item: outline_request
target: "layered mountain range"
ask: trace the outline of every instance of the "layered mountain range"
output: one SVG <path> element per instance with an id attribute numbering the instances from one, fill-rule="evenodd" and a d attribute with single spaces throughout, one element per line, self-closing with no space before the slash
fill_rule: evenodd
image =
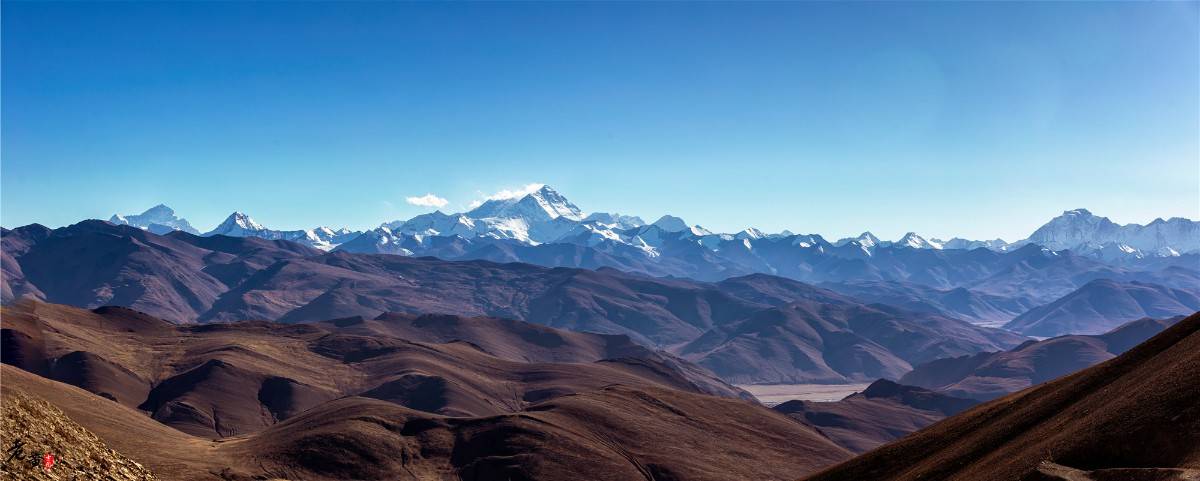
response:
<path id="1" fill-rule="evenodd" d="M 913 232 L 892 243 L 869 234 L 830 243 L 818 235 L 766 234 L 755 229 L 720 235 L 667 215 L 650 224 L 629 215 L 584 212 L 545 186 L 521 196 L 491 199 L 462 214 L 430 213 L 361 233 L 343 230 L 272 231 L 239 212 L 203 236 L 164 205 L 139 214 L 51 229 L 36 224 L 0 231 L 0 334 L 4 405 L 19 406 L 30 436 L 125 475 L 171 479 L 646 479 L 665 480 L 794 479 L 844 461 L 812 479 L 1190 479 L 1198 468 L 1195 388 L 1200 271 L 1188 221 L 1177 219 L 1124 227 L 1072 210 L 1021 242 L 924 239 Z M 768 410 L 735 384 L 842 384 L 872 382 L 867 389 L 835 402 L 791 401 Z M 50 423 L 26 412 L 70 417 Z"/>
<path id="2" fill-rule="evenodd" d="M 1025 338 L 1005 331 L 977 326 L 952 317 L 922 314 L 885 305 L 870 305 L 844 295 L 785 278 L 758 274 L 712 282 L 652 277 L 610 269 L 548 268 L 534 265 L 322 251 L 284 240 L 270 241 L 254 237 L 199 236 L 178 232 L 162 236 L 135 228 L 88 220 L 59 230 L 30 225 L 3 233 L 5 303 L 25 298 L 90 308 L 112 305 L 126 306 L 179 323 L 261 319 L 292 323 L 355 316 L 373 318 L 388 312 L 513 318 L 576 331 L 624 335 L 647 346 L 667 348 L 736 382 L 867 381 L 880 377 L 897 378 L 914 364 L 940 356 L 955 356 L 1014 347 Z"/>
<path id="3" fill-rule="evenodd" d="M 855 298 L 961 319 L 985 326 L 1001 326 L 1033 309 L 1048 305 L 1098 279 L 1126 284 L 1136 282 L 1155 288 L 1182 290 L 1186 295 L 1200 293 L 1200 223 L 1184 219 L 1156 220 L 1147 225 L 1119 225 L 1082 209 L 1065 212 L 1019 242 L 926 239 L 912 232 L 895 241 L 883 241 L 870 233 L 831 242 L 816 234 L 767 233 L 751 228 L 732 234 L 715 233 L 668 215 L 650 224 L 635 216 L 605 213 L 586 213 L 552 188 L 544 185 L 523 195 L 491 199 L 464 213 L 446 214 L 439 211 L 385 223 L 365 233 L 324 227 L 293 231 L 270 230 L 239 211 L 202 237 L 222 236 L 291 241 L 325 251 L 383 254 L 462 261 L 520 262 L 550 267 L 607 268 L 659 277 L 687 278 L 711 282 L 758 273 L 815 283 Z M 169 225 L 188 225 L 160 205 L 139 216 L 114 216 L 113 221 L 162 232 Z M 1121 309 L 1090 332 L 1099 332 L 1141 316 Z M 1144 315 L 1186 315 L 1187 301 L 1170 310 L 1147 310 Z M 1057 335 L 1067 331 L 1028 330 L 1033 335 Z"/>
<path id="4" fill-rule="evenodd" d="M 901 247 L 937 250 L 969 250 L 984 248 L 996 251 L 1010 251 L 1032 243 L 1054 251 L 1071 250 L 1076 254 L 1113 261 L 1158 257 L 1173 257 L 1200 252 L 1200 222 L 1181 218 L 1157 219 L 1146 225 L 1120 225 L 1083 209 L 1069 210 L 1042 226 L 1025 239 L 1010 244 L 1002 240 L 928 239 L 910 231 L 897 241 L 882 241 L 869 232 L 831 242 L 815 234 L 799 236 L 788 231 L 770 235 L 752 227 L 733 234 L 713 233 L 699 226 L 690 226 L 678 217 L 666 215 L 650 225 L 635 216 L 599 212 L 587 214 L 554 189 L 545 185 L 524 195 L 490 199 L 464 213 L 447 214 L 437 211 L 404 220 L 387 221 L 375 229 L 363 232 L 323 227 L 291 231 L 272 230 L 261 225 L 242 212 L 232 213 L 222 224 L 203 235 L 255 236 L 272 240 L 287 239 L 327 250 L 355 241 L 342 248 L 349 251 L 412 255 L 439 254 L 438 249 L 429 245 L 442 243 L 430 238 L 457 237 L 473 242 L 464 249 L 480 248 L 504 240 L 525 246 L 565 244 L 593 247 L 610 254 L 630 248 L 651 260 L 662 256 L 665 242 L 681 239 L 698 244 L 721 258 L 720 252 L 740 244 L 752 252 L 762 240 L 786 240 L 792 245 L 823 249 L 849 247 L 838 252 L 847 257 L 872 256 L 877 248 Z M 173 229 L 197 234 L 185 220 L 176 218 L 170 209 L 160 204 L 140 215 L 113 216 L 109 221 L 144 228 L 161 234 Z"/>
<path id="5" fill-rule="evenodd" d="M 107 307 L 90 311 L 30 301 L 3 307 L 5 362 L 147 412 L 158 421 L 187 433 L 207 437 L 227 437 L 259 430 L 320 403 L 350 394 L 382 399 L 412 408 L 445 415 L 484 416 L 519 410 L 530 403 L 570 392 L 599 388 L 614 383 L 657 386 L 730 398 L 749 398 L 748 394 L 677 358 L 636 345 L 626 337 L 570 332 L 512 320 L 447 316 L 389 314 L 375 319 L 350 318 L 300 325 L 248 322 L 206 326 L 178 326 L 129 309 Z M 214 351 L 203 347 L 212 345 L 224 346 Z"/>

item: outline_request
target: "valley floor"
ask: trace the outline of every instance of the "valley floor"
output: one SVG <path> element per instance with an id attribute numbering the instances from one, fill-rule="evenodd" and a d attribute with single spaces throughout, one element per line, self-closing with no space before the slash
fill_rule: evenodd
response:
<path id="1" fill-rule="evenodd" d="M 790 400 L 799 400 L 825 402 L 838 401 L 850 395 L 865 390 L 870 383 L 857 383 L 853 384 L 783 384 L 761 385 L 738 385 L 736 386 L 749 392 L 763 404 L 769 406 L 774 406 Z"/>

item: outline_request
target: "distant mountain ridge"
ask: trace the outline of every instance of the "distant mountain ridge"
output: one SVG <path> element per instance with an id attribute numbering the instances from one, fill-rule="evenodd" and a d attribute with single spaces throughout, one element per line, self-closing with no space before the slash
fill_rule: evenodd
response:
<path id="1" fill-rule="evenodd" d="M 1051 303 L 1031 309 L 1011 320 L 1004 328 L 1027 335 L 1044 337 L 1068 334 L 1099 334 L 1127 322 L 1146 317 L 1158 318 L 1192 314 L 1200 310 L 1200 290 L 1192 289 L 1169 288 L 1161 285 L 1136 281 L 1120 282 L 1109 279 L 1097 279 L 1086 284 L 1075 291 Z"/>
<path id="2" fill-rule="evenodd" d="M 688 278 L 706 281 L 763 273 L 813 283 L 848 286 L 872 283 L 884 290 L 857 290 L 856 297 L 998 326 L 1035 306 L 1048 304 L 1096 279 L 1157 283 L 1169 288 L 1200 289 L 1200 254 L 1189 229 L 1197 223 L 1180 219 L 1150 223 L 1155 227 L 1119 226 L 1082 209 L 1068 211 L 1037 230 L 1031 238 L 1064 249 L 1058 250 L 1027 240 L 1017 242 L 928 239 L 910 231 L 898 241 L 883 241 L 869 232 L 832 242 L 817 234 L 765 233 L 752 227 L 733 234 L 715 233 L 668 214 L 649 224 L 639 217 L 601 212 L 589 214 L 549 186 L 540 185 L 509 196 L 490 199 L 463 213 L 448 214 L 438 211 L 386 223 L 366 232 L 320 228 L 289 231 L 272 230 L 238 211 L 205 235 L 285 240 L 327 251 L 388 254 L 461 261 L 524 262 L 549 267 L 610 268 L 658 277 Z M 152 218 L 188 225 L 165 206 L 158 206 L 141 216 L 115 217 L 115 221 L 145 224 Z M 1146 248 L 1176 245 L 1150 252 L 1125 244 L 1115 245 L 1114 239 Z"/>
<path id="3" fill-rule="evenodd" d="M 202 235 L 206 237 L 221 235 L 233 237 L 255 237 L 270 240 L 284 240 L 301 243 L 319 249 L 328 251 L 347 241 L 357 237 L 360 233 L 344 228 L 336 230 L 326 227 L 319 227 L 312 229 L 292 231 L 281 231 L 268 229 L 255 221 L 246 214 L 239 212 L 235 212 L 213 230 Z"/>
<path id="4" fill-rule="evenodd" d="M 324 251 L 399 255 L 461 261 L 524 262 L 543 266 L 597 269 L 606 267 L 658 277 L 673 277 L 712 281 L 759 273 L 781 276 L 810 283 L 823 283 L 859 298 L 962 319 L 982 325 L 1001 326 L 1036 306 L 1049 304 L 1097 279 L 1158 284 L 1170 289 L 1200 290 L 1200 223 L 1178 218 L 1121 226 L 1083 209 L 1067 211 L 1035 231 L 1030 238 L 1009 244 L 1002 240 L 978 241 L 955 238 L 945 241 L 909 232 L 897 241 L 882 240 L 869 232 L 831 242 L 817 234 L 765 233 L 752 227 L 736 233 L 716 233 L 667 214 L 650 223 L 636 216 L 601 212 L 587 213 L 548 185 L 532 185 L 519 193 L 491 198 L 462 213 L 449 214 L 438 211 L 385 223 L 367 232 L 322 228 L 288 231 L 270 229 L 238 211 L 203 236 L 251 237 L 295 242 Z M 110 222 L 131 224 L 160 234 L 176 228 L 186 231 L 191 225 L 161 204 L 138 216 L 115 216 Z"/>
<path id="5" fill-rule="evenodd" d="M 1092 335 L 1068 335 L 1037 341 L 1029 341 L 1007 351 L 980 353 L 962 357 L 948 357 L 917 365 L 913 370 L 899 379 L 901 383 L 924 387 L 949 395 L 986 401 L 1092 366 L 1121 354 L 1128 349 L 1168 328 L 1183 318 L 1180 316 L 1166 319 L 1145 318 L 1129 322 L 1102 334 Z"/>
<path id="6" fill-rule="evenodd" d="M 761 242 L 798 237 L 789 230 L 770 235 L 752 227 L 734 234 L 714 233 L 699 226 L 690 226 L 677 216 L 665 215 L 649 225 L 639 217 L 601 212 L 587 213 L 548 185 L 536 186 L 518 195 L 489 199 L 462 213 L 430 212 L 405 220 L 390 221 L 368 231 L 334 230 L 327 227 L 288 231 L 269 229 L 237 211 L 206 235 L 250 236 L 299 242 L 320 249 L 410 255 L 443 255 L 425 244 L 450 242 L 454 238 L 462 238 L 474 248 L 500 241 L 510 241 L 528 247 L 550 244 L 572 244 L 597 249 L 610 255 L 640 257 L 651 262 L 663 257 L 664 243 L 682 239 L 702 246 L 710 256 L 738 255 L 737 250 L 755 251 Z M 1055 251 L 1070 250 L 1076 254 L 1112 262 L 1200 253 L 1200 222 L 1180 218 L 1158 219 L 1145 226 L 1136 224 L 1118 225 L 1085 209 L 1069 210 L 1045 224 L 1026 239 L 1010 243 L 1000 240 L 936 239 L 909 232 L 896 241 L 881 240 L 869 232 L 832 242 L 812 233 L 795 240 L 792 245 L 844 248 L 848 247 L 865 256 L 874 256 L 877 249 L 900 248 L 939 250 L 970 250 L 982 248 L 1004 253 L 1032 243 Z M 114 215 L 109 222 L 132 225 L 161 234 L 176 230 L 199 234 L 193 227 L 162 204 L 136 216 Z"/>

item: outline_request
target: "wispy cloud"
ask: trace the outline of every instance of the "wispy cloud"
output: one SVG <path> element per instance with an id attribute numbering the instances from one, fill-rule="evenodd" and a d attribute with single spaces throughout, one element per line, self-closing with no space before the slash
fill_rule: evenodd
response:
<path id="1" fill-rule="evenodd" d="M 484 202 L 490 200 L 503 200 L 519 198 L 537 191 L 546 185 L 542 183 L 531 183 L 517 189 L 503 189 L 491 195 L 484 195 L 481 191 L 479 194 L 483 198 L 469 203 L 469 208 L 474 208 L 480 206 Z"/>
<path id="2" fill-rule="evenodd" d="M 417 197 L 406 197 L 406 202 L 412 205 L 424 207 L 432 207 L 441 208 L 448 204 L 448 200 L 437 196 L 431 193 Z"/>

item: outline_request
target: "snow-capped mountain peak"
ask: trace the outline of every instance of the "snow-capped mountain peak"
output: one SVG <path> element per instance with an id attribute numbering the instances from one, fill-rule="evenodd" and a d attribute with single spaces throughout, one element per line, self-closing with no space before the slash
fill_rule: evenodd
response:
<path id="1" fill-rule="evenodd" d="M 980 241 L 978 240 L 971 240 L 955 237 L 943 242 L 939 239 L 930 240 L 935 243 L 940 243 L 944 249 L 950 249 L 973 250 L 979 248 L 984 248 L 996 251 L 1005 251 L 1010 248 L 1010 244 L 1001 239 L 987 240 Z"/>
<path id="2" fill-rule="evenodd" d="M 513 240 L 533 245 L 554 241 L 572 231 L 585 218 L 580 209 L 552 188 L 546 185 L 534 184 L 521 191 L 494 196 L 468 212 L 455 214 L 446 214 L 439 211 L 420 215 L 406 221 L 394 221 L 381 225 L 395 232 L 411 235 L 478 237 Z"/>
<path id="3" fill-rule="evenodd" d="M 942 245 L 939 243 L 930 241 L 925 239 L 913 232 L 908 232 L 900 239 L 894 245 L 919 249 L 942 249 Z"/>
<path id="4" fill-rule="evenodd" d="M 521 219 L 534 222 L 555 219 L 560 217 L 580 222 L 583 218 L 582 211 L 558 192 L 545 184 L 538 189 L 519 197 L 496 198 L 490 199 L 465 214 L 474 219 L 496 218 L 501 219 Z"/>
<path id="5" fill-rule="evenodd" d="M 852 242 L 857 242 L 862 248 L 871 249 L 880 244 L 880 239 L 868 231 L 861 233 L 858 237 L 850 238 L 844 238 L 837 241 L 834 245 L 840 247 Z"/>
<path id="6" fill-rule="evenodd" d="M 169 220 L 175 218 L 175 212 L 169 207 L 160 203 L 143 212 L 140 216 L 156 220 Z"/>
<path id="7" fill-rule="evenodd" d="M 752 227 L 744 230 L 736 234 L 734 238 L 741 240 L 754 240 L 761 239 L 767 237 L 763 232 L 758 229 Z"/>
<path id="8" fill-rule="evenodd" d="M 583 219 L 583 222 L 596 222 L 614 227 L 620 229 L 625 230 L 643 226 L 645 223 L 641 218 L 636 216 L 624 215 L 617 213 L 594 212 Z"/>
<path id="9" fill-rule="evenodd" d="M 582 211 L 558 192 L 547 185 L 545 185 L 535 192 L 527 195 L 522 201 L 530 199 L 537 203 L 538 206 L 556 218 L 561 217 L 577 221 L 581 221 L 583 217 Z"/>
<path id="10" fill-rule="evenodd" d="M 1200 250 L 1200 222 L 1176 217 L 1165 221 L 1158 218 L 1146 225 L 1133 224 L 1121 225 L 1115 223 L 1106 217 L 1097 216 L 1085 209 L 1074 209 L 1052 219 L 1024 240 L 1015 244 L 1038 244 L 1054 250 L 1071 250 L 1078 253 L 1095 255 L 1104 258 L 1118 256 L 1139 258 L 1146 255 L 1169 256 L 1171 252 L 1186 253 Z"/>
<path id="11" fill-rule="evenodd" d="M 236 211 L 227 217 L 224 221 L 211 231 L 204 234 L 204 236 L 221 235 L 244 237 L 249 233 L 267 231 L 268 229 L 256 222 L 246 214 L 239 211 Z"/>
<path id="12" fill-rule="evenodd" d="M 121 225 L 129 225 L 150 231 L 157 234 L 165 234 L 175 230 L 179 230 L 193 234 L 200 233 L 189 224 L 187 220 L 176 216 L 174 211 L 169 207 L 163 204 L 159 204 L 137 215 L 123 215 L 115 214 L 109 219 L 110 223 Z"/>
<path id="13" fill-rule="evenodd" d="M 652 224 L 653 225 L 666 232 L 679 232 L 689 230 L 689 226 L 681 218 L 669 215 L 664 215 Z"/>

